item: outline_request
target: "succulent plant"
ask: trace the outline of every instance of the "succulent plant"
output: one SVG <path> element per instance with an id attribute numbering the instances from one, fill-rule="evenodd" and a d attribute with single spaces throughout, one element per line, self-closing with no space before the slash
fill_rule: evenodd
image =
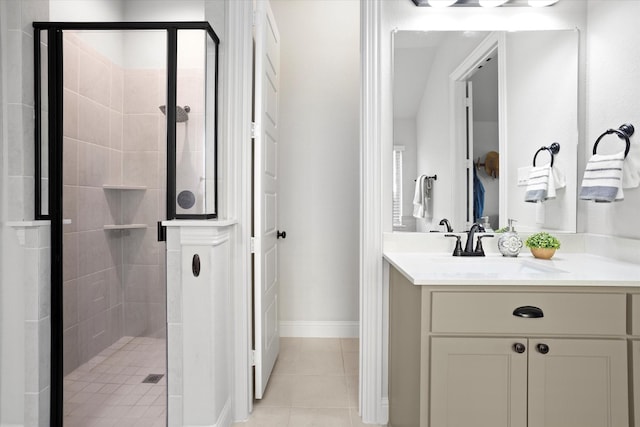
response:
<path id="1" fill-rule="evenodd" d="M 530 248 L 545 248 L 560 249 L 560 241 L 555 237 L 546 232 L 540 232 L 529 236 L 525 242 L 525 245 Z"/>

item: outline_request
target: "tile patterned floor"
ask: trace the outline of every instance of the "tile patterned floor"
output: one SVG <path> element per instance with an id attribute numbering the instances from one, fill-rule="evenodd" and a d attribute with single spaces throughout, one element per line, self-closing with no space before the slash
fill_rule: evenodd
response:
<path id="1" fill-rule="evenodd" d="M 166 374 L 166 347 L 164 339 L 140 337 L 124 337 L 66 376 L 64 380 L 64 427 L 127 427 L 131 426 L 158 427 L 166 427 L 166 375 L 156 384 L 141 383 L 148 374 Z"/>
<path id="2" fill-rule="evenodd" d="M 232 427 L 350 427 L 373 426 L 363 424 L 358 414 L 358 339 L 310 338 L 281 338 L 281 346 L 280 353 L 263 399 L 256 402 L 250 419 L 243 423 L 235 423 Z"/>
<path id="3" fill-rule="evenodd" d="M 308 338 L 281 338 L 281 350 L 264 397 L 254 405 L 254 412 L 246 422 L 233 424 L 233 427 L 374 427 L 362 423 L 358 414 L 358 339 Z M 143 384 L 142 380 L 149 374 L 166 373 L 164 340 L 153 338 L 140 338 L 125 337 L 65 377 L 64 384 L 64 427 L 124 427 L 133 426 L 166 427 L 166 376 L 157 384 Z"/>

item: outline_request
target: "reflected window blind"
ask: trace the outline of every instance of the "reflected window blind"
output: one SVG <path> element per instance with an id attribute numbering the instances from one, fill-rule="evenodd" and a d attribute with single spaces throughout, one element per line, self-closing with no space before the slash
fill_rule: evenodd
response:
<path id="1" fill-rule="evenodd" d="M 399 226 L 403 225 L 402 218 L 402 206 L 403 202 L 402 198 L 403 188 L 402 184 L 403 168 L 403 158 L 404 146 L 393 146 L 393 169 L 392 173 L 393 177 L 392 202 L 393 216 L 393 226 Z"/>

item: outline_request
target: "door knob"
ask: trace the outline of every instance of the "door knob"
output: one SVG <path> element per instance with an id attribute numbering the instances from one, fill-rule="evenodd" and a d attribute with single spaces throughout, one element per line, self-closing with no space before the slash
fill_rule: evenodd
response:
<path id="1" fill-rule="evenodd" d="M 525 352 L 526 350 L 526 348 L 524 344 L 520 343 L 515 343 L 513 346 L 513 350 L 517 353 L 521 354 Z"/>
<path id="2" fill-rule="evenodd" d="M 541 343 L 539 345 L 538 343 L 536 347 L 539 353 L 540 352 L 542 354 L 547 354 L 549 351 L 549 346 L 545 344 Z"/>
<path id="3" fill-rule="evenodd" d="M 280 238 L 285 239 L 286 237 L 286 231 L 279 231 L 278 229 L 277 234 L 277 238 L 280 239 Z"/>

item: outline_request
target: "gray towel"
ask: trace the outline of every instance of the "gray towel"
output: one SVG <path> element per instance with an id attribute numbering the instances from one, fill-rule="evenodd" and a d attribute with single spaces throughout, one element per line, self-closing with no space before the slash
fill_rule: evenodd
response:
<path id="1" fill-rule="evenodd" d="M 610 202 L 624 199 L 622 187 L 623 167 L 625 156 L 624 152 L 620 152 L 612 155 L 602 155 L 596 154 L 591 157 L 586 166 L 583 179 L 579 198 L 583 200 L 592 200 L 596 202 Z"/>

